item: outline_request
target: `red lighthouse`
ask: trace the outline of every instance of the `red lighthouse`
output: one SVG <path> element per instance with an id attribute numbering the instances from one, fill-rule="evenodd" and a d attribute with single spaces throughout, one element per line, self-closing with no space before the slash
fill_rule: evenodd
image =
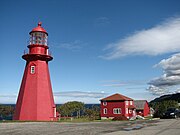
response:
<path id="1" fill-rule="evenodd" d="M 54 120 L 56 117 L 56 108 L 54 102 L 51 84 L 49 71 L 48 66 L 48 62 L 52 60 L 54 58 L 49 54 L 48 49 L 47 42 L 48 34 L 45 29 L 41 26 L 41 23 L 38 23 L 38 26 L 32 30 L 29 34 L 30 34 L 30 41 L 28 46 L 27 47 L 29 48 L 29 52 L 24 54 L 22 57 L 25 61 L 26 59 L 26 64 L 22 81 L 16 105 L 16 108 L 13 120 L 41 120 L 45 121 Z"/>

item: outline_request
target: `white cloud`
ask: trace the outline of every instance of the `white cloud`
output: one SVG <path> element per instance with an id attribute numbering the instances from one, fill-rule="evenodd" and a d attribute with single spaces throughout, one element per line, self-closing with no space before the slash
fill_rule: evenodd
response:
<path id="1" fill-rule="evenodd" d="M 114 84 L 104 84 L 101 86 L 108 87 L 120 87 L 125 85 L 127 84 L 118 83 L 120 84 L 116 83 L 118 84 L 112 83 Z"/>
<path id="2" fill-rule="evenodd" d="M 169 72 L 169 71 L 174 72 L 175 71 L 179 71 L 177 72 L 179 75 L 180 65 L 180 53 L 178 53 L 173 55 L 170 57 L 171 58 L 161 60 L 159 63 L 154 66 L 155 67 L 160 67 Z"/>
<path id="3" fill-rule="evenodd" d="M 77 51 L 81 49 L 85 46 L 87 45 L 87 43 L 83 43 L 85 42 L 78 40 L 74 40 L 76 41 L 68 42 L 64 42 L 57 44 L 53 45 L 53 47 L 58 48 L 67 49 L 68 50 Z"/>
<path id="4" fill-rule="evenodd" d="M 132 86 L 139 85 L 145 85 L 147 81 L 148 80 L 129 80 L 125 81 L 113 80 L 105 80 L 107 81 L 102 81 L 103 85 L 102 83 L 102 86 L 107 87 L 116 87 L 127 86 L 134 85 Z"/>
<path id="5" fill-rule="evenodd" d="M 160 87 L 163 86 L 171 86 L 175 85 L 180 84 L 180 76 L 176 75 L 168 76 L 165 74 L 163 76 L 156 78 L 150 81 L 149 84 Z"/>
<path id="6" fill-rule="evenodd" d="M 107 95 L 108 94 L 103 91 L 99 92 L 90 92 L 76 91 L 68 91 L 66 92 L 54 92 L 54 96 L 59 97 L 59 96 L 62 97 L 68 97 L 83 98 L 101 98 Z"/>
<path id="7" fill-rule="evenodd" d="M 139 87 L 135 86 L 131 86 L 133 87 L 129 87 L 125 89 L 130 90 L 139 90 L 143 89 L 143 91 L 146 87 L 147 86 L 142 87 L 144 86 L 140 87 L 139 85 Z"/>
<path id="8" fill-rule="evenodd" d="M 145 100 L 150 101 L 156 97 L 156 95 L 150 95 L 148 91 L 141 91 L 139 92 L 136 91 L 128 93 L 128 97 L 130 97 L 134 99 L 135 100 Z"/>
<path id="9" fill-rule="evenodd" d="M 16 98 L 18 96 L 15 94 L 1 94 L 0 97 L 3 98 Z"/>
<path id="10" fill-rule="evenodd" d="M 180 18 L 178 17 L 176 18 L 170 18 L 158 25 L 149 29 L 146 29 L 138 31 L 122 39 L 117 42 L 109 44 L 108 46 L 103 50 L 108 51 L 104 56 L 99 56 L 101 57 L 108 60 L 120 58 L 129 55 L 147 55 L 154 56 L 163 54 L 168 53 L 176 52 L 180 51 Z"/>
<path id="11" fill-rule="evenodd" d="M 165 88 L 167 87 L 157 87 L 153 85 L 150 85 L 148 89 L 147 87 L 147 91 L 148 91 L 154 95 L 158 95 L 156 96 L 163 95 L 169 93 L 169 90 Z"/>
<path id="12" fill-rule="evenodd" d="M 88 103 L 99 103 L 99 99 L 103 98 L 109 94 L 103 91 L 98 92 L 94 92 L 88 91 L 89 92 L 83 91 L 68 91 L 66 92 L 53 92 L 54 98 L 57 104 L 58 103 L 64 103 L 70 101 L 74 101 L 74 100 L 83 102 Z M 1 94 L 0 97 L 0 103 L 16 103 L 17 94 Z"/>
<path id="13" fill-rule="evenodd" d="M 174 90 L 179 89 L 180 81 L 180 53 L 179 53 L 172 55 L 170 58 L 161 60 L 158 64 L 155 65 L 155 67 L 159 67 L 163 69 L 163 75 L 159 77 L 152 79 L 148 84 L 152 85 L 147 89 L 150 91 L 161 95 L 166 93 L 171 90 L 172 91 L 176 91 Z M 164 93 L 163 92 L 164 90 Z"/>
<path id="14" fill-rule="evenodd" d="M 176 93 L 180 93 L 180 88 L 179 88 L 174 92 Z"/>
<path id="15" fill-rule="evenodd" d="M 17 94 L 0 94 L 0 104 L 14 104 L 16 102 Z"/>

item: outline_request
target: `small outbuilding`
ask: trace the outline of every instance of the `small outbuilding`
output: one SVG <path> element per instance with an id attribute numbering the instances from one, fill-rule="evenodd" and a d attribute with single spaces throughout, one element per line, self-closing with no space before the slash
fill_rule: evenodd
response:
<path id="1" fill-rule="evenodd" d="M 136 114 L 141 116 L 145 117 L 149 115 L 150 115 L 150 108 L 147 101 L 145 100 L 136 100 L 135 99 L 134 104 L 136 108 Z"/>
<path id="2" fill-rule="evenodd" d="M 130 98 L 123 95 L 117 93 L 117 94 L 112 95 L 107 97 L 100 100 L 101 104 L 100 106 L 101 108 L 100 112 L 101 118 L 102 119 L 106 119 L 108 118 L 113 119 L 115 117 L 125 116 L 126 118 L 130 118 L 135 116 L 136 115 L 134 103 L 134 100 Z"/>

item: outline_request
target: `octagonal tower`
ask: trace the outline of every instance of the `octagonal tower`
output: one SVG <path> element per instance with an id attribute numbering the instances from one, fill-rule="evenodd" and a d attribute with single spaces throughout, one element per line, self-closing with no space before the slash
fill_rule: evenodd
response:
<path id="1" fill-rule="evenodd" d="M 37 27 L 32 30 L 29 34 L 30 34 L 30 41 L 28 46 L 27 47 L 29 48 L 29 52 L 24 54 L 22 57 L 25 61 L 26 59 L 26 64 L 22 81 L 16 105 L 15 113 L 13 119 L 16 120 L 44 121 L 55 120 L 56 118 L 56 108 L 54 102 L 51 84 L 50 76 L 48 66 L 48 62 L 52 60 L 53 58 L 50 54 L 48 50 L 49 49 L 47 41 L 48 35 L 48 34 L 45 29 L 41 26 L 41 22 L 39 22 Z"/>

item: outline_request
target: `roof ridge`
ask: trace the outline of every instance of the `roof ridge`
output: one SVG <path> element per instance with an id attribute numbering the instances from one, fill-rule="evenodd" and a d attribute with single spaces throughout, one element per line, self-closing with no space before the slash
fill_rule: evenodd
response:
<path id="1" fill-rule="evenodd" d="M 103 100 L 107 101 L 110 100 L 108 101 L 113 100 L 120 100 L 124 101 L 125 100 L 133 100 L 133 99 L 118 93 L 116 93 L 114 94 L 109 96 L 105 98 L 101 99 L 101 102 Z"/>

